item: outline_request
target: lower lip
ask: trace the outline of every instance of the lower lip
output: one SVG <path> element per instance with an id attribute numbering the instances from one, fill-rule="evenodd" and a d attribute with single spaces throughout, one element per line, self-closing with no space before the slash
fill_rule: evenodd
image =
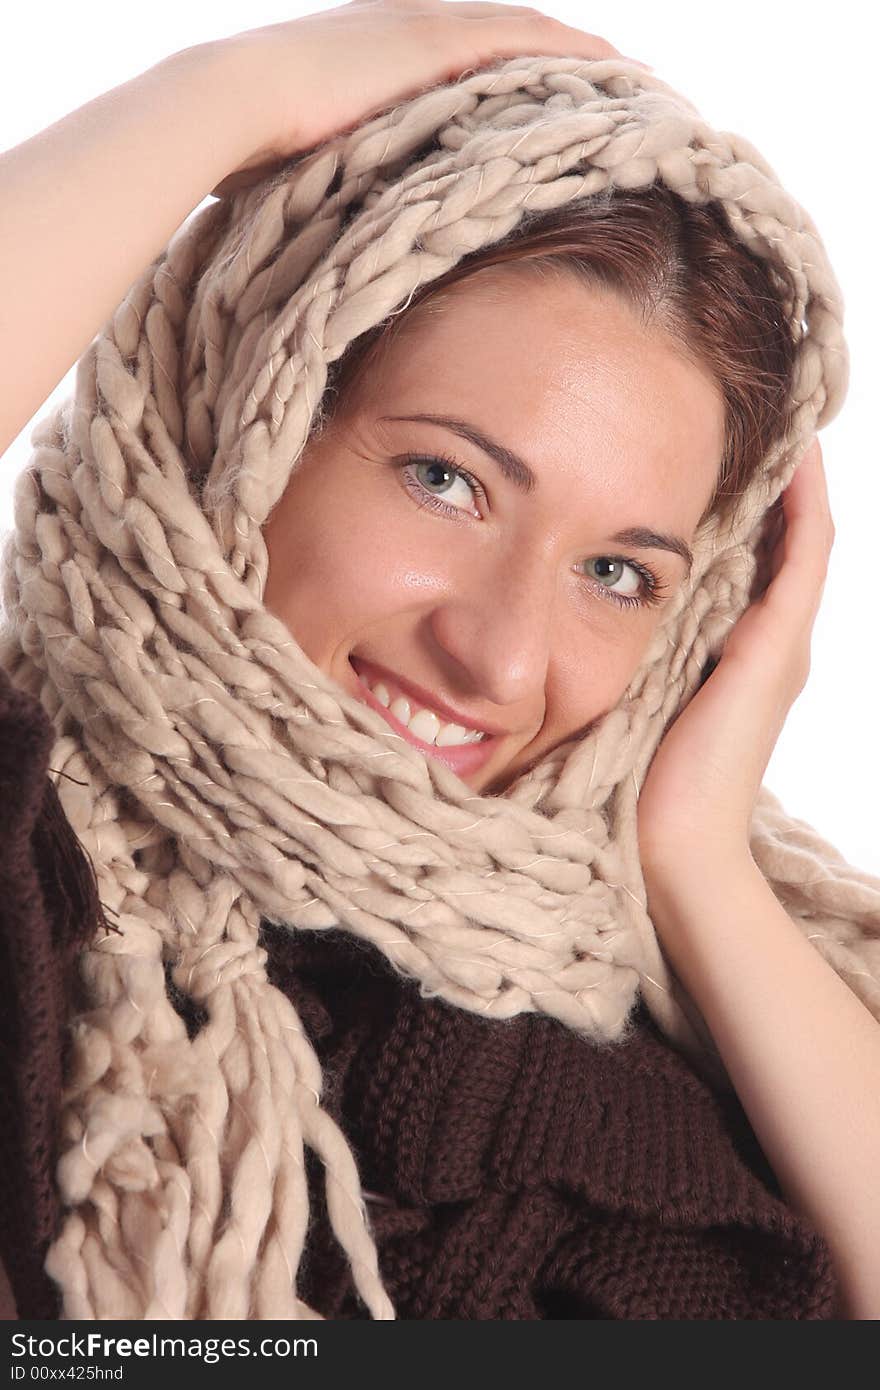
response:
<path id="1" fill-rule="evenodd" d="M 412 734 L 374 695 L 355 670 L 360 688 L 359 698 L 383 717 L 393 730 L 421 752 L 442 762 L 461 778 L 479 771 L 491 757 L 501 737 L 488 735 L 477 743 L 440 747 L 425 742 Z"/>

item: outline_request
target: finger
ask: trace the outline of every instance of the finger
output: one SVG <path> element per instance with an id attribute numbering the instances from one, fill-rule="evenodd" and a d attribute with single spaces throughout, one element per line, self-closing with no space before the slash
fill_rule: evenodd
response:
<path id="1" fill-rule="evenodd" d="M 783 504 L 786 517 L 796 518 L 807 513 L 821 520 L 829 546 L 833 540 L 834 528 L 822 451 L 818 437 L 814 436 L 798 465 L 783 495 Z"/>
<path id="2" fill-rule="evenodd" d="M 778 610 L 780 619 L 790 622 L 802 621 L 810 625 L 814 622 L 826 581 L 833 535 L 820 447 L 815 440 L 804 455 L 783 495 L 785 526 L 779 545 L 781 549 L 781 563 L 765 595 L 767 606 Z"/>
<path id="3" fill-rule="evenodd" d="M 458 14 L 491 20 L 505 19 L 517 16 L 553 31 L 563 31 L 566 36 L 566 41 L 573 51 L 598 60 L 615 57 L 634 64 L 647 71 L 654 71 L 653 67 L 642 61 L 624 54 L 614 44 L 598 35 L 567 24 L 533 7 L 527 6 L 511 6 L 485 3 L 481 0 L 459 0 L 449 6 Z"/>
<path id="4" fill-rule="evenodd" d="M 774 543 L 770 564 L 770 579 L 774 580 L 781 569 L 792 548 L 792 523 L 798 510 L 798 502 L 805 475 L 802 470 L 806 467 L 807 477 L 818 446 L 818 438 L 814 436 L 799 460 L 789 482 L 773 504 L 772 511 L 777 514 L 775 524 L 778 529 L 778 538 Z"/>

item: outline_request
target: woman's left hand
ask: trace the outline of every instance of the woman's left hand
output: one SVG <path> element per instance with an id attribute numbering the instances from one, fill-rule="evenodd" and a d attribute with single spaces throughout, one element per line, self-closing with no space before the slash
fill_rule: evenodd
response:
<path id="1" fill-rule="evenodd" d="M 644 873 L 678 871 L 699 856 L 748 856 L 751 818 L 766 768 L 790 708 L 804 686 L 809 675 L 811 634 L 822 596 L 834 534 L 821 451 L 817 436 L 806 450 L 783 496 L 784 528 L 772 555 L 771 580 L 764 594 L 741 615 L 727 639 L 717 666 L 664 736 L 651 763 L 638 803 L 638 832 Z"/>

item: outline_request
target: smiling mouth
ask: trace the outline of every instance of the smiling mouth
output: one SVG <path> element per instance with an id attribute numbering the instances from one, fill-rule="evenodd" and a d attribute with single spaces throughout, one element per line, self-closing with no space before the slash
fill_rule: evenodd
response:
<path id="1" fill-rule="evenodd" d="M 440 704 L 434 704 L 428 696 L 377 664 L 352 656 L 349 661 L 361 684 L 386 711 L 418 741 L 428 746 L 445 747 L 469 746 L 487 741 L 493 736 L 492 732 L 448 713 Z"/>
<path id="2" fill-rule="evenodd" d="M 450 731 L 451 742 L 439 743 L 418 737 L 419 724 L 414 731 L 395 715 L 396 699 L 390 699 L 387 705 L 377 697 L 367 680 L 366 674 L 369 669 L 374 685 L 384 684 L 384 673 L 371 664 L 350 655 L 349 662 L 356 675 L 362 693 L 357 697 L 379 713 L 397 734 L 424 754 L 443 762 L 461 777 L 474 773 L 484 766 L 495 750 L 502 735 L 486 734 L 478 738 L 477 731 L 462 725 L 445 724 L 441 727 Z M 440 722 L 440 715 L 431 711 L 432 724 L 426 726 L 427 731 L 434 733 Z M 408 702 L 409 710 L 415 703 L 419 710 L 428 708 L 405 696 L 400 696 Z M 389 684 L 402 691 L 389 677 Z M 407 709 L 399 706 L 400 713 L 407 713 Z M 463 737 L 470 732 L 471 737 Z"/>

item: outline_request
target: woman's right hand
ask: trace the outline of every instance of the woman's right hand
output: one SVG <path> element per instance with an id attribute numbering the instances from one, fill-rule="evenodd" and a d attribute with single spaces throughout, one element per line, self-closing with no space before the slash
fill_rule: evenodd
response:
<path id="1" fill-rule="evenodd" d="M 522 55 L 556 55 L 597 59 L 624 56 L 608 41 L 565 24 L 528 7 L 483 2 L 447 3 L 442 0 L 353 0 L 336 8 L 236 34 L 208 45 L 230 49 L 237 57 L 244 93 L 258 103 L 265 134 L 263 143 L 211 191 L 221 198 L 257 182 L 292 155 L 311 148 L 411 96 L 501 58 Z"/>

